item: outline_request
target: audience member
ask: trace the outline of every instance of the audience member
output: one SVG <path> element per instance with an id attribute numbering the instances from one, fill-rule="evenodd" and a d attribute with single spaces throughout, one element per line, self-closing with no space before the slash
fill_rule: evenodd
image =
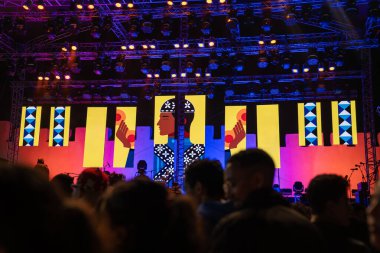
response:
<path id="1" fill-rule="evenodd" d="M 230 253 L 253 252 L 257 253 L 280 252 L 312 252 L 319 253 L 325 251 L 323 240 L 315 227 L 303 216 L 290 208 L 288 201 L 272 189 L 273 180 L 275 168 L 272 158 L 265 152 L 259 149 L 250 149 L 240 152 L 232 156 L 228 162 L 226 172 L 227 180 L 231 187 L 231 196 L 236 205 L 240 207 L 239 211 L 233 213 L 221 220 L 215 229 L 213 246 L 211 252 L 216 253 Z"/>
<path id="2" fill-rule="evenodd" d="M 291 206 L 292 208 L 301 214 L 306 218 L 309 220 L 311 220 L 311 210 L 310 206 L 307 205 L 301 202 L 295 202 L 297 203 L 292 203 Z"/>
<path id="3" fill-rule="evenodd" d="M 139 161 L 137 165 L 137 172 L 135 178 L 135 179 L 142 180 L 150 180 L 150 179 L 146 174 L 147 168 L 147 164 L 145 160 L 139 160 Z"/>
<path id="4" fill-rule="evenodd" d="M 77 182 L 75 186 L 75 196 L 81 198 L 87 202 L 94 207 L 97 205 L 98 201 L 103 193 L 106 189 L 108 184 L 108 176 L 98 168 L 87 168 L 82 171 L 79 176 Z"/>
<path id="5" fill-rule="evenodd" d="M 372 247 L 376 252 L 380 252 L 380 181 L 377 181 L 374 193 L 372 197 L 369 205 L 367 209 L 367 219 L 369 231 L 370 242 Z"/>
<path id="6" fill-rule="evenodd" d="M 44 159 L 40 158 L 37 161 L 36 165 L 34 167 L 35 171 L 36 171 L 43 176 L 44 179 L 49 180 L 50 171 L 49 170 L 48 166 L 45 164 Z"/>
<path id="7" fill-rule="evenodd" d="M 354 252 L 358 253 L 363 252 L 369 252 L 369 248 L 362 242 L 351 238 L 349 234 L 350 216 L 350 208 L 347 195 L 348 185 L 347 181 L 343 177 L 333 174 L 323 174 L 313 178 L 310 183 L 308 189 L 308 197 L 312 212 L 312 222 L 316 225 L 323 235 L 327 243 L 328 248 L 328 252 Z"/>
<path id="8" fill-rule="evenodd" d="M 58 194 L 60 196 L 63 198 L 69 198 L 72 196 L 73 190 L 73 186 L 74 178 L 66 174 L 58 174 L 51 180 L 51 184 L 55 190 Z"/>
<path id="9" fill-rule="evenodd" d="M 224 173 L 221 165 L 218 160 L 210 160 L 206 159 L 204 160 L 199 160 L 192 163 L 188 166 L 185 172 L 185 188 L 188 195 L 194 199 L 198 207 L 197 212 L 202 218 L 205 228 L 206 234 L 210 235 L 213 229 L 220 219 L 229 213 L 232 212 L 233 208 L 229 203 L 225 204 L 221 202 L 224 196 L 223 183 L 224 185 Z"/>

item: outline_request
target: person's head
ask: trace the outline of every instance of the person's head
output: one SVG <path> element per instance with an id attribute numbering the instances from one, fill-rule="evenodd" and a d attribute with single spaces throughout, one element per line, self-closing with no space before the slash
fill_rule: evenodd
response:
<path id="1" fill-rule="evenodd" d="M 175 118 L 176 102 L 174 98 L 173 99 L 167 100 L 162 106 L 160 110 L 160 118 L 157 124 L 159 127 L 160 131 L 160 135 L 174 135 L 175 131 Z M 190 127 L 192 122 L 194 118 L 194 114 L 195 110 L 194 107 L 190 101 L 186 100 L 185 101 L 183 107 L 185 115 L 184 116 L 184 121 L 185 131 L 188 132 L 190 131 Z"/>
<path id="2" fill-rule="evenodd" d="M 74 180 L 74 178 L 66 174 L 59 174 L 55 176 L 52 178 L 51 183 L 53 187 L 60 196 L 65 198 L 73 196 L 72 195 L 73 191 L 73 187 L 72 187 Z"/>
<path id="3" fill-rule="evenodd" d="M 323 174 L 315 177 L 311 180 L 308 187 L 307 196 L 312 212 L 314 218 L 311 219 L 315 220 L 321 220 L 334 223 L 343 226 L 348 226 L 349 224 L 350 208 L 348 202 L 347 189 L 348 191 L 348 184 L 346 180 L 341 176 L 334 174 Z"/>
<path id="4" fill-rule="evenodd" d="M 372 246 L 377 250 L 380 250 L 380 181 L 377 181 L 374 194 L 372 195 L 370 203 L 367 209 L 367 220 L 370 237 L 370 241 Z"/>
<path id="5" fill-rule="evenodd" d="M 260 149 L 246 149 L 248 150 L 241 151 L 230 158 L 227 164 L 226 173 L 226 184 L 229 184 L 230 196 L 236 205 L 241 205 L 251 193 L 257 190 L 265 188 L 272 188 L 273 180 L 275 170 L 275 166 L 271 157 L 264 151 Z"/>
<path id="6" fill-rule="evenodd" d="M 204 201 L 211 200 L 219 200 L 223 197 L 224 193 L 223 189 L 224 179 L 224 173 L 221 165 L 218 160 L 210 160 L 207 159 L 203 160 L 198 160 L 192 163 L 186 168 L 185 173 L 185 187 L 188 194 L 195 199 L 198 204 Z"/>
<path id="7" fill-rule="evenodd" d="M 79 176 L 77 182 L 75 196 L 82 198 L 90 203 L 90 204 L 95 205 L 101 195 L 105 190 L 108 184 L 108 176 L 104 173 L 98 168 L 87 168 L 82 171 Z"/>
<path id="8" fill-rule="evenodd" d="M 99 206 L 99 213 L 108 218 L 110 224 L 111 230 L 117 233 L 116 238 L 118 238 L 119 250 L 126 252 L 147 252 L 147 248 L 152 250 L 156 247 L 160 247 L 163 242 L 159 240 L 166 234 L 169 222 L 169 208 L 168 193 L 165 187 L 154 182 L 150 181 L 137 180 L 133 180 L 128 182 L 120 182 L 112 188 L 109 188 L 105 194 Z M 150 240 L 148 244 L 146 240 Z"/>
<path id="9" fill-rule="evenodd" d="M 57 195 L 52 189 L 48 181 L 45 179 L 34 170 L 17 166 L 0 165 L 0 197 L 1 201 L 0 214 L 0 251 L 7 252 L 51 252 L 52 247 L 57 243 L 58 237 L 56 233 L 58 229 L 56 217 L 59 217 L 62 203 Z"/>

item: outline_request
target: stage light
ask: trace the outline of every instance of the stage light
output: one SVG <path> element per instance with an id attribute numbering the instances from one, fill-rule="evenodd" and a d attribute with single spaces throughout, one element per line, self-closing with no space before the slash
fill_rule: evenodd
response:
<path id="1" fill-rule="evenodd" d="M 149 73 L 145 76 L 150 79 L 153 77 L 152 73 Z"/>
<path id="2" fill-rule="evenodd" d="M 58 74 L 56 74 L 55 77 L 56 80 L 60 80 L 61 78 L 62 77 Z"/>
<path id="3" fill-rule="evenodd" d="M 257 64 L 258 68 L 262 69 L 267 68 L 269 64 L 268 61 L 265 51 L 260 51 L 259 54 L 259 56 Z"/>
<path id="4" fill-rule="evenodd" d="M 184 43 L 183 46 L 183 48 L 188 48 L 189 46 L 189 44 L 188 43 Z"/>
<path id="5" fill-rule="evenodd" d="M 159 70 L 155 70 L 154 75 L 155 78 L 159 78 L 160 76 L 160 71 Z"/>
<path id="6" fill-rule="evenodd" d="M 338 50 L 338 52 L 336 56 L 335 63 L 336 63 L 336 67 L 343 67 L 344 63 L 344 57 L 342 52 L 340 51 L 342 50 Z"/>
<path id="7" fill-rule="evenodd" d="M 291 65 L 291 61 L 289 55 L 288 57 L 288 53 L 286 53 L 284 57 L 283 55 L 282 66 L 282 67 L 285 71 L 286 70 L 290 69 Z"/>
<path id="8" fill-rule="evenodd" d="M 78 10 L 82 10 L 83 9 L 83 5 L 81 3 L 77 3 L 76 6 L 76 7 Z"/>
<path id="9" fill-rule="evenodd" d="M 211 72 L 207 67 L 205 70 L 205 77 L 211 77 Z"/>
<path id="10" fill-rule="evenodd" d="M 321 13 L 319 23 L 322 28 L 328 28 L 330 24 L 331 18 L 330 12 L 330 8 L 328 4 L 326 3 L 322 5 L 321 9 Z"/>
<path id="11" fill-rule="evenodd" d="M 346 3 L 345 7 L 345 11 L 350 15 L 354 15 L 358 14 L 358 9 L 356 0 L 347 0 Z"/>
<path id="12" fill-rule="evenodd" d="M 318 71 L 320 72 L 324 72 L 325 68 L 324 70 L 324 64 L 322 63 L 320 63 L 318 67 Z"/>
<path id="13" fill-rule="evenodd" d="M 295 183 L 294 181 L 293 188 L 294 195 L 301 195 L 304 190 L 304 186 L 302 182 L 298 181 L 296 181 Z"/>
<path id="14" fill-rule="evenodd" d="M 329 71 L 334 71 L 336 67 L 335 68 L 335 63 L 331 62 L 329 64 Z"/>
<path id="15" fill-rule="evenodd" d="M 209 70 L 217 70 L 219 66 L 218 61 L 218 57 L 216 52 L 211 52 L 210 55 L 209 63 L 208 66 Z"/>
<path id="16" fill-rule="evenodd" d="M 180 75 L 183 79 L 184 78 L 187 76 L 186 70 L 184 69 L 182 69 Z"/>
<path id="17" fill-rule="evenodd" d="M 232 96 L 234 95 L 234 91 L 233 87 L 232 80 L 226 80 L 225 85 L 225 96 L 228 97 Z"/>
<path id="18" fill-rule="evenodd" d="M 204 47 L 204 43 L 203 42 L 199 42 L 198 45 L 199 48 L 203 48 Z"/>
<path id="19" fill-rule="evenodd" d="M 318 65 L 319 60 L 317 54 L 317 50 L 315 48 L 311 48 L 310 50 L 309 48 L 309 54 L 307 60 L 308 65 L 310 66 L 314 66 Z"/>
<path id="20" fill-rule="evenodd" d="M 30 10 L 33 4 L 31 0 L 26 0 L 28 1 L 25 1 L 22 7 L 25 9 L 23 10 Z"/>
<path id="21" fill-rule="evenodd" d="M 143 14 L 143 18 L 142 22 L 141 29 L 144 34 L 152 34 L 154 27 L 152 19 L 152 14 Z"/>
<path id="22" fill-rule="evenodd" d="M 131 19 L 128 23 L 129 27 L 128 28 L 128 35 L 132 38 L 137 38 L 139 34 L 139 30 L 140 22 L 138 18 L 131 18 Z"/>
<path id="23" fill-rule="evenodd" d="M 237 55 L 234 63 L 234 69 L 238 72 L 242 72 L 244 69 L 244 65 L 243 56 L 241 55 Z"/>
<path id="24" fill-rule="evenodd" d="M 201 31 L 204 36 L 209 36 L 211 33 L 211 14 L 212 13 L 208 12 L 207 13 L 203 15 L 201 22 Z M 195 18 L 196 20 L 196 17 Z"/>
<path id="25" fill-rule="evenodd" d="M 295 6 L 294 6 L 290 5 L 292 6 L 287 6 L 285 12 L 285 16 L 284 21 L 287 26 L 293 26 L 297 24 L 297 21 L 295 11 Z"/>
<path id="26" fill-rule="evenodd" d="M 171 78 L 176 78 L 177 77 L 177 73 L 175 69 L 172 69 L 171 72 Z"/>
<path id="27" fill-rule="evenodd" d="M 71 45 L 71 50 L 73 51 L 77 51 L 78 48 L 77 43 L 73 43 L 72 47 Z"/>
<path id="28" fill-rule="evenodd" d="M 121 8 L 122 7 L 122 3 L 120 1 L 116 1 L 115 4 L 116 9 L 117 8 Z"/>
<path id="29" fill-rule="evenodd" d="M 134 44 L 129 44 L 128 46 L 129 50 L 134 50 L 135 48 Z"/>
<path id="30" fill-rule="evenodd" d="M 188 4 L 188 2 L 183 0 L 181 2 L 181 6 L 187 6 Z"/>
<path id="31" fill-rule="evenodd" d="M 127 50 L 127 46 L 123 45 L 121 46 L 121 50 Z"/>
<path id="32" fill-rule="evenodd" d="M 209 99 L 213 99 L 214 97 L 214 90 L 212 86 L 211 85 L 207 91 L 207 98 Z"/>
<path id="33" fill-rule="evenodd" d="M 89 10 L 93 10 L 95 8 L 94 4 L 90 2 L 87 7 Z"/>
<path id="34" fill-rule="evenodd" d="M 237 11 L 233 9 L 232 8 L 229 12 L 228 17 L 226 23 L 226 27 L 229 31 L 232 37 L 237 37 L 240 35 L 240 31 L 239 22 L 237 18 Z"/>
<path id="35" fill-rule="evenodd" d="M 61 49 L 62 52 L 67 52 L 68 50 L 66 46 L 63 46 Z"/>
<path id="36" fill-rule="evenodd" d="M 43 74 L 44 73 L 39 73 L 38 77 L 36 78 L 40 81 L 42 81 L 44 79 Z"/>
<path id="37" fill-rule="evenodd" d="M 262 46 L 263 45 L 265 44 L 264 40 L 260 39 L 258 42 L 258 44 Z"/>
<path id="38" fill-rule="evenodd" d="M 118 55 L 115 61 L 115 66 L 114 68 L 116 72 L 121 73 L 125 71 L 126 64 L 125 61 L 125 56 L 120 54 L 121 55 Z"/>
<path id="39" fill-rule="evenodd" d="M 223 4 L 226 3 L 226 0 L 219 0 L 219 3 Z"/>
<path id="40" fill-rule="evenodd" d="M 174 49 L 175 47 L 176 49 L 180 48 L 180 44 L 179 43 L 175 43 L 174 45 Z"/>
<path id="41" fill-rule="evenodd" d="M 38 11 L 39 10 L 44 10 L 45 8 L 43 0 L 39 0 L 37 4 Z"/>
<path id="42" fill-rule="evenodd" d="M 194 70 L 194 62 L 191 55 L 187 55 L 185 61 L 185 69 L 187 73 L 192 73 Z"/>
<path id="43" fill-rule="evenodd" d="M 161 33 L 164 37 L 168 37 L 170 36 L 172 32 L 171 27 L 171 21 L 170 16 L 167 15 L 163 17 L 161 25 Z"/>
<path id="44" fill-rule="evenodd" d="M 70 72 L 69 74 L 67 71 L 67 74 L 66 72 L 64 76 L 65 80 L 70 80 L 71 78 Z"/>
<path id="45" fill-rule="evenodd" d="M 308 65 L 304 64 L 303 69 L 304 74 L 305 73 L 308 73 L 310 69 Z"/>
<path id="46" fill-rule="evenodd" d="M 269 18 L 264 18 L 262 22 L 261 27 L 264 32 L 270 32 L 271 30 L 271 19 Z"/>
<path id="47" fill-rule="evenodd" d="M 197 78 L 201 77 L 202 72 L 201 68 L 197 68 L 195 74 L 195 75 Z"/>
<path id="48" fill-rule="evenodd" d="M 173 1 L 169 1 L 171 0 L 167 1 L 167 5 L 169 6 L 173 6 Z"/>
<path id="49" fill-rule="evenodd" d="M 165 53 L 162 57 L 161 70 L 167 72 L 171 70 L 171 66 L 170 55 L 167 53 Z"/>
<path id="50" fill-rule="evenodd" d="M 214 40 L 210 40 L 208 43 L 209 47 L 214 47 L 215 45 L 215 44 Z"/>
<path id="51" fill-rule="evenodd" d="M 134 6 L 133 2 L 130 0 L 129 0 L 127 4 L 128 9 L 129 8 L 133 8 Z"/>
<path id="52" fill-rule="evenodd" d="M 207 5 L 208 4 L 212 4 L 212 0 L 206 0 Z"/>
<path id="53" fill-rule="evenodd" d="M 271 39 L 270 44 L 273 45 L 277 43 L 276 39 Z"/>
<path id="54" fill-rule="evenodd" d="M 50 72 L 46 72 L 44 76 L 44 80 L 46 81 L 49 81 L 50 79 Z"/>
<path id="55" fill-rule="evenodd" d="M 141 58 L 140 65 L 140 71 L 145 75 L 149 73 L 150 69 L 150 60 L 148 56 L 144 56 Z"/>
<path id="56" fill-rule="evenodd" d="M 292 68 L 292 73 L 296 74 L 299 73 L 299 65 L 298 64 L 294 64 Z"/>
<path id="57" fill-rule="evenodd" d="M 142 44 L 142 48 L 145 50 L 148 49 L 148 45 L 146 44 Z"/>

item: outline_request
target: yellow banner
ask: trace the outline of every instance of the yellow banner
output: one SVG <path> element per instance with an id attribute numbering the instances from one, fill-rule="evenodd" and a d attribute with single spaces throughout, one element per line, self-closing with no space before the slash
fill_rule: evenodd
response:
<path id="1" fill-rule="evenodd" d="M 50 117 L 49 140 L 49 146 L 51 147 L 68 146 L 69 141 L 70 127 L 70 119 L 71 107 L 69 106 L 59 106 L 57 107 L 51 107 L 50 113 Z"/>
<path id="2" fill-rule="evenodd" d="M 246 149 L 246 106 L 226 106 L 225 109 L 225 149 L 230 151 L 232 155 Z"/>
<path id="3" fill-rule="evenodd" d="M 175 99 L 175 96 L 155 96 L 155 104 L 154 125 L 154 144 L 167 144 L 168 142 L 168 134 L 167 129 L 163 129 L 164 127 L 167 128 L 174 128 L 175 130 L 175 117 L 166 112 L 166 114 L 164 118 L 160 118 L 161 114 L 160 110 L 164 105 L 165 107 L 164 103 L 171 99 Z M 160 123 L 163 123 L 163 125 L 159 127 Z M 161 132 L 160 127 L 162 127 L 162 131 Z"/>
<path id="4" fill-rule="evenodd" d="M 106 129 L 107 107 L 89 107 L 87 110 L 86 131 L 85 136 L 85 142 L 83 163 L 83 167 L 103 167 L 104 151 Z"/>
<path id="5" fill-rule="evenodd" d="M 117 107 L 116 110 L 115 139 L 114 144 L 114 154 L 113 167 L 122 168 L 126 167 L 127 159 L 131 149 L 134 149 L 135 142 L 136 128 L 136 107 Z"/>
<path id="6" fill-rule="evenodd" d="M 41 113 L 42 109 L 41 106 L 23 106 L 22 108 L 22 112 L 20 125 L 20 129 L 19 146 L 38 146 L 39 144 L 39 139 L 41 119 Z"/>
<path id="7" fill-rule="evenodd" d="M 281 167 L 280 158 L 280 143 L 279 120 L 279 112 L 278 105 L 257 105 L 257 138 L 258 148 L 265 150 L 272 158 L 274 161 L 276 169 Z"/>
<path id="8" fill-rule="evenodd" d="M 188 95 L 190 96 L 185 96 L 186 101 L 187 100 L 193 105 L 194 109 L 194 118 L 191 124 L 190 129 L 190 142 L 194 144 L 205 144 L 205 136 L 206 114 L 206 96 L 204 95 Z"/>

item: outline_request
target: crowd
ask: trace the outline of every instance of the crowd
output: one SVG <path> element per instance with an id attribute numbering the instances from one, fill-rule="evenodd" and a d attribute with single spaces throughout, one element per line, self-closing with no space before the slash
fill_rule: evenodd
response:
<path id="1" fill-rule="evenodd" d="M 139 163 L 138 174 L 133 180 L 127 181 L 122 176 L 116 176 L 95 168 L 84 169 L 75 182 L 69 174 L 58 174 L 49 181 L 49 169 L 41 159 L 33 169 L 17 165 L 0 164 L 0 253 L 52 252 L 63 253 L 149 253 L 155 252 L 182 253 L 257 253 L 280 252 L 358 252 L 380 252 L 380 183 L 376 188 L 368 207 L 349 202 L 348 193 L 348 184 L 344 177 L 333 174 L 318 175 L 312 179 L 307 188 L 306 202 L 292 204 L 272 188 L 275 169 L 273 161 L 269 155 L 260 149 L 248 149 L 231 156 L 224 171 L 219 161 L 206 159 L 193 162 L 185 170 L 185 195 L 180 190 L 177 184 L 169 190 L 162 182 L 153 182 L 143 173 L 146 163 Z"/>

